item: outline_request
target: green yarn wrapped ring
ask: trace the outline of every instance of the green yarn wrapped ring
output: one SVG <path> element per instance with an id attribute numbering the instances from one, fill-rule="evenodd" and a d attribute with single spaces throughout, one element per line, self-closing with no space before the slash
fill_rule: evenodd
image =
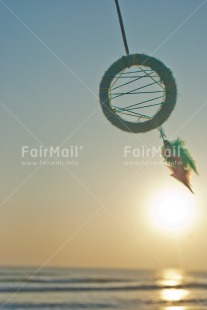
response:
<path id="1" fill-rule="evenodd" d="M 120 129 L 127 132 L 138 133 L 146 132 L 161 126 L 168 118 L 172 112 L 176 103 L 177 91 L 176 84 L 171 71 L 160 61 L 153 57 L 148 56 L 144 54 L 129 54 L 131 55 L 124 56 L 113 63 L 105 73 L 101 81 L 99 94 L 101 106 L 104 114 L 109 121 L 115 126 Z M 128 102 L 127 95 L 129 99 L 134 98 L 139 102 L 127 106 Z M 153 110 L 152 115 L 142 114 L 143 109 L 149 109 Z M 125 100 L 125 104 L 120 107 L 114 104 L 116 98 L 117 98 L 116 102 Z M 136 88 L 126 90 L 126 87 L 131 87 L 132 85 Z M 141 113 L 137 113 L 137 109 L 142 109 Z M 124 90 L 120 92 L 121 88 Z M 124 115 L 125 118 L 120 117 Z"/>

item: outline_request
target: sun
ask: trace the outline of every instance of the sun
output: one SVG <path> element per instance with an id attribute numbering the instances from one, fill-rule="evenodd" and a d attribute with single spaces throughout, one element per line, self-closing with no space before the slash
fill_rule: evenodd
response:
<path id="1" fill-rule="evenodd" d="M 183 191 L 175 190 L 166 190 L 159 193 L 154 199 L 151 205 L 151 217 L 153 222 L 155 226 L 165 231 L 178 232 L 182 231 L 188 228 L 193 224 L 195 217 L 195 198 L 190 194 Z"/>

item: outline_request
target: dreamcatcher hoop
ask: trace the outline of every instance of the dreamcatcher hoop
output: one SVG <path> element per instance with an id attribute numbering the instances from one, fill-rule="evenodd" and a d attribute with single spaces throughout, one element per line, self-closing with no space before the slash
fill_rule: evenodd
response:
<path id="1" fill-rule="evenodd" d="M 115 126 L 120 129 L 127 132 L 137 133 L 146 132 L 156 128 L 162 125 L 168 118 L 172 112 L 176 104 L 177 90 L 176 84 L 172 74 L 171 70 L 165 66 L 162 62 L 155 58 L 144 54 L 129 54 L 131 55 L 124 56 L 113 63 L 105 73 L 101 81 L 100 86 L 99 94 L 101 106 L 104 114 L 109 121 Z M 146 70 L 149 69 L 153 72 L 158 75 L 160 82 L 163 86 L 163 100 L 160 105 L 158 110 L 152 117 L 148 117 L 147 121 L 141 122 L 138 119 L 134 122 L 125 120 L 118 115 L 121 110 L 116 110 L 112 104 L 111 87 L 115 78 L 118 79 L 121 75 L 124 70 L 135 66 L 141 69 L 141 70 L 144 75 L 142 77 L 148 77 L 155 81 L 153 84 L 158 83 L 154 79 Z M 144 102 L 154 100 L 155 99 L 151 99 Z M 127 111 L 126 107 L 123 111 Z M 142 69 L 142 67 L 146 68 L 148 69 Z M 131 93 L 135 91 L 132 89 Z"/>

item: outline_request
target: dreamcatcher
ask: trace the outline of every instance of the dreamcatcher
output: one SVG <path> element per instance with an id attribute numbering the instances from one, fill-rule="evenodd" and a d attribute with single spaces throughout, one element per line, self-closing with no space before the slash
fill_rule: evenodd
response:
<path id="1" fill-rule="evenodd" d="M 174 141 L 168 141 L 161 125 L 166 121 L 172 112 L 176 104 L 177 90 L 176 84 L 173 76 L 171 70 L 164 65 L 161 61 L 153 57 L 143 54 L 130 54 L 129 51 L 119 5 L 118 0 L 115 0 L 116 7 L 119 19 L 126 55 L 114 62 L 105 73 L 101 81 L 99 94 L 101 106 L 104 114 L 109 121 L 115 126 L 124 131 L 135 133 L 143 133 L 157 128 L 163 141 L 162 155 L 171 172 L 171 175 L 181 182 L 191 190 L 189 178 L 192 170 L 197 173 L 195 163 L 190 154 L 184 146 L 184 142 L 179 138 Z"/>

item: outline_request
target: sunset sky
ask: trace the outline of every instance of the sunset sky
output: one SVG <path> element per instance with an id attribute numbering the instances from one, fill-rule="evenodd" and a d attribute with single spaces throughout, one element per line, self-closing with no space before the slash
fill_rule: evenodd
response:
<path id="1" fill-rule="evenodd" d="M 168 139 L 183 138 L 197 163 L 199 176 L 192 175 L 193 195 L 181 184 L 169 176 L 169 172 L 157 154 L 155 164 L 142 164 L 136 167 L 124 165 L 124 161 L 135 161 L 132 156 L 124 157 L 124 146 L 135 148 L 162 146 L 157 129 L 145 134 L 128 134 L 112 126 L 102 113 L 99 101 L 99 83 L 106 69 L 124 54 L 124 50 L 114 1 L 88 0 L 33 0 L 0 0 L 1 39 L 0 50 L 1 71 L 0 78 L 0 124 L 1 158 L 0 165 L 1 175 L 0 198 L 0 265 L 40 265 L 50 266 L 138 268 L 182 267 L 190 269 L 205 269 L 207 260 L 206 223 L 207 211 L 206 202 L 207 166 L 206 123 L 207 103 L 206 91 L 207 71 L 207 51 L 206 28 L 207 2 L 202 0 L 119 0 L 125 25 L 130 53 L 145 53 L 158 58 L 172 70 L 178 86 L 178 100 L 174 111 L 164 126 Z M 167 192 L 188 206 L 192 205 L 194 209 L 194 218 L 187 229 L 174 233 L 155 227 L 150 210 L 158 198 Z M 64 166 L 36 166 L 22 165 L 22 147 L 37 148 L 61 145 L 65 148 L 78 147 L 78 165 Z"/>

